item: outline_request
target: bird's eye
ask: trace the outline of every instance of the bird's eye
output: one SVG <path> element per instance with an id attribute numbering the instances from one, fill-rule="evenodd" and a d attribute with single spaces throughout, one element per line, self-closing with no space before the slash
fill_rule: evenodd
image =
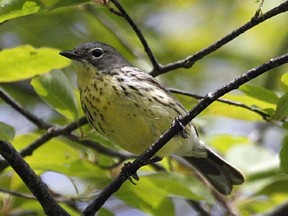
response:
<path id="1" fill-rule="evenodd" d="M 97 58 L 103 57 L 102 56 L 103 54 L 103 50 L 101 48 L 97 48 L 92 51 L 92 55 Z"/>

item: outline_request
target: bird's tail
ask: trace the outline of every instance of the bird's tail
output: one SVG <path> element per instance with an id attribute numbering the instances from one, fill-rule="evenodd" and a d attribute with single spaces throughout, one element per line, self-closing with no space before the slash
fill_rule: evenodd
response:
<path id="1" fill-rule="evenodd" d="M 210 182 L 212 186 L 214 186 L 217 191 L 224 195 L 227 195 L 231 193 L 233 185 L 238 185 L 244 183 L 244 177 L 242 173 L 236 168 L 223 159 L 215 153 L 208 149 L 207 150 L 207 157 L 203 158 L 189 157 L 183 157 L 188 162 L 194 167 Z"/>

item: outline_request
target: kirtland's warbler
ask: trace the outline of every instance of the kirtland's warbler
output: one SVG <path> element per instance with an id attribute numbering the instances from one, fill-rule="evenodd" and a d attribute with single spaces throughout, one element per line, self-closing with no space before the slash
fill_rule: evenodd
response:
<path id="1" fill-rule="evenodd" d="M 159 138 L 171 125 L 174 120 L 179 117 L 187 114 L 186 110 L 180 102 L 171 95 L 169 91 L 150 75 L 140 69 L 133 66 L 112 47 L 104 43 L 98 42 L 90 42 L 79 45 L 73 51 L 64 51 L 59 54 L 73 60 L 77 74 L 77 80 L 81 99 L 82 107 L 91 125 L 100 133 L 122 147 L 124 149 L 135 154 L 140 154 Z M 242 173 L 219 156 L 209 148 L 199 139 L 194 127 L 191 122 L 185 127 L 186 139 L 180 134 L 171 139 L 156 155 L 161 158 L 173 154 L 180 155 L 191 164 L 222 194 L 227 195 L 231 193 L 232 186 L 241 184 L 245 181 Z"/>

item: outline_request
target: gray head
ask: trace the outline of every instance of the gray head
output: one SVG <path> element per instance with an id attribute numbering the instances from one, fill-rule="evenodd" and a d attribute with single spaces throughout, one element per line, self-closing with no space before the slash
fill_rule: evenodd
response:
<path id="1" fill-rule="evenodd" d="M 123 57 L 112 47 L 104 43 L 100 42 L 88 42 L 78 45 L 74 50 L 68 51 L 64 51 L 60 52 L 60 55 L 62 55 L 70 59 L 82 62 L 85 64 L 88 63 L 94 66 L 99 71 L 108 72 L 115 68 L 117 68 L 125 66 L 131 66 L 131 64 Z"/>

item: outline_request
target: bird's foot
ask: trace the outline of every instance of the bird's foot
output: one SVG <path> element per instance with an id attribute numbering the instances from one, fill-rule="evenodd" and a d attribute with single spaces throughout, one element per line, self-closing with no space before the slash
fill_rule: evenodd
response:
<path id="1" fill-rule="evenodd" d="M 136 184 L 133 180 L 133 179 L 137 181 L 139 181 L 139 177 L 137 173 L 138 172 L 131 172 L 131 162 L 127 162 L 127 164 L 126 162 L 122 168 L 123 173 L 124 172 L 126 176 L 132 184 L 136 185 Z"/>
<path id="2" fill-rule="evenodd" d="M 185 128 L 185 127 L 182 122 L 181 123 L 180 117 L 177 117 L 173 122 L 173 124 L 177 124 L 181 129 L 179 133 L 181 136 L 181 137 L 185 139 L 188 138 L 189 135 Z"/>

